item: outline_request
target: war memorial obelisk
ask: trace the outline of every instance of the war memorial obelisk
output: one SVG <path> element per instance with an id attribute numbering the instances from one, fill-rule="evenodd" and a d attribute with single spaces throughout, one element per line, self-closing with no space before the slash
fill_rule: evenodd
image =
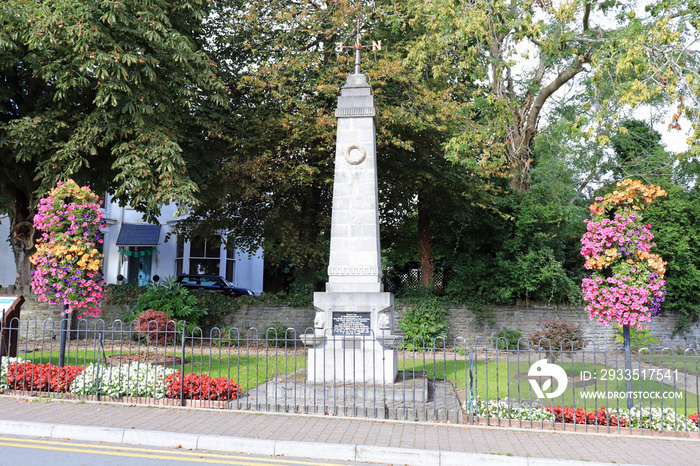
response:
<path id="1" fill-rule="evenodd" d="M 308 339 L 308 383 L 346 383 L 359 382 L 375 384 L 389 384 L 395 381 L 398 369 L 398 353 L 394 343 L 398 337 L 392 333 L 394 321 L 393 294 L 383 291 L 380 247 L 376 141 L 375 126 L 376 112 L 371 88 L 360 68 L 360 40 L 355 45 L 355 72 L 349 76 L 341 91 L 335 115 L 337 119 L 337 133 L 333 190 L 330 253 L 326 291 L 314 293 L 315 320 L 313 342 Z"/>

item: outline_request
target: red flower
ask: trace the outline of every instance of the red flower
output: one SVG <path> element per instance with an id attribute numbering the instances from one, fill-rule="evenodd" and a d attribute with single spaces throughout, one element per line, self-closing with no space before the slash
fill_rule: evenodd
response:
<path id="1" fill-rule="evenodd" d="M 692 421 L 698 426 L 700 427 L 700 413 L 695 413 L 697 414 L 690 415 L 689 418 Z"/>
<path id="2" fill-rule="evenodd" d="M 64 366 L 60 368 L 50 364 L 35 364 L 28 361 L 10 364 L 8 367 L 8 388 L 16 390 L 50 392 L 67 392 L 75 379 L 84 370 L 84 366 L 77 367 L 71 366 Z"/>
<path id="3" fill-rule="evenodd" d="M 227 401 L 235 399 L 242 388 L 232 380 L 224 378 L 212 378 L 205 374 L 197 374 L 193 373 L 187 374 L 181 382 L 181 373 L 179 371 L 174 374 L 170 375 L 166 380 L 167 387 L 166 392 L 166 396 L 170 398 L 180 398 L 182 392 L 184 393 L 183 398 L 197 400 L 210 400 Z M 184 389 L 181 392 L 181 383 Z"/>
<path id="4" fill-rule="evenodd" d="M 612 415 L 607 412 L 605 407 L 602 407 L 598 410 L 586 411 L 582 408 L 565 407 L 555 406 L 553 407 L 545 406 L 544 409 L 549 412 L 553 413 L 557 422 L 594 425 L 607 426 L 619 426 L 624 427 L 627 423 L 626 419 L 620 418 L 616 415 Z"/>

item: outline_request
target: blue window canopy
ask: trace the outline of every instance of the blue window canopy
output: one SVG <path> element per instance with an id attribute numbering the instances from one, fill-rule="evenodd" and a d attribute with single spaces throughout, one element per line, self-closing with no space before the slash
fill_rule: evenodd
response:
<path id="1" fill-rule="evenodd" d="M 157 246 L 159 241 L 161 225 L 139 224 L 128 224 L 124 223 L 121 227 L 119 235 L 116 244 L 118 246 Z"/>

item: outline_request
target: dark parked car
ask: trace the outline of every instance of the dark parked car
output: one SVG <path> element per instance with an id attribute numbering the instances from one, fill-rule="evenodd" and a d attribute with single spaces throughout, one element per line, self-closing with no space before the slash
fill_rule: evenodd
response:
<path id="1" fill-rule="evenodd" d="M 190 274 L 188 275 L 181 275 L 177 277 L 176 281 L 186 288 L 191 289 L 200 289 L 224 294 L 224 295 L 236 297 L 243 296 L 252 296 L 255 294 L 249 289 L 235 287 L 224 279 L 223 277 L 214 275 L 200 275 Z"/>

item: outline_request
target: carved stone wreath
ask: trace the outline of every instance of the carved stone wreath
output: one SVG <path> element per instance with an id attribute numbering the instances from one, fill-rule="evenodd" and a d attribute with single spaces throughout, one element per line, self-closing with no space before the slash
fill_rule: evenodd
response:
<path id="1" fill-rule="evenodd" d="M 344 151 L 344 156 L 346 160 L 349 164 L 356 165 L 361 163 L 365 160 L 366 156 L 366 149 L 362 145 L 358 144 L 353 144 L 346 147 Z"/>

